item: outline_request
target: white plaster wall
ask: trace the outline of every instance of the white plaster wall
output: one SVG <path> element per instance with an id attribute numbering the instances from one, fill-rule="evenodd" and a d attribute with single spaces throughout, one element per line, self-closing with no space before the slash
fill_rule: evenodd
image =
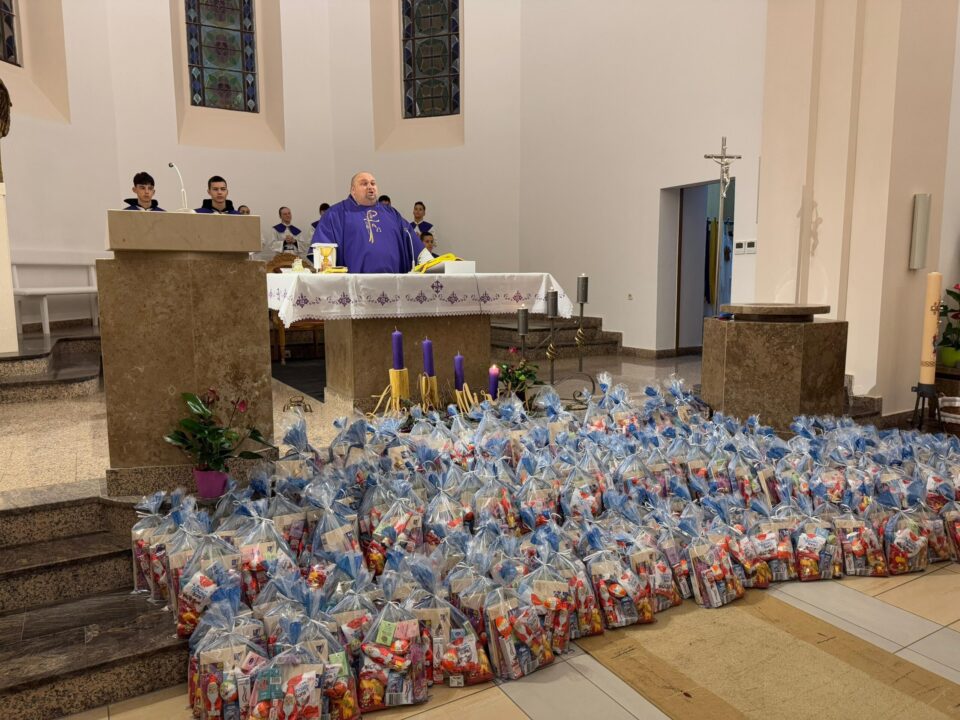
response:
<path id="1" fill-rule="evenodd" d="M 370 19 L 370 2 L 357 0 L 330 0 L 330 25 L 337 30 L 330 35 L 329 53 L 334 142 L 335 200 L 346 198 L 351 175 L 362 168 L 375 173 L 381 193 L 389 194 L 395 207 L 409 220 L 416 200 L 422 200 L 427 206 L 426 218 L 436 226 L 438 250 L 477 260 L 478 270 L 485 272 L 518 270 L 520 191 L 518 185 L 520 134 L 520 0 L 469 0 L 463 4 L 462 66 L 464 145 L 433 149 L 377 150 L 374 143 Z"/>
<path id="2" fill-rule="evenodd" d="M 668 321 L 667 313 L 657 313 L 658 236 L 660 225 L 661 189 L 717 179 L 716 165 L 703 159 L 704 153 L 719 152 L 721 134 L 728 136 L 728 151 L 744 156 L 733 166 L 738 188 L 735 238 L 756 238 L 757 173 L 761 123 L 766 7 L 765 0 L 730 1 L 608 0 L 601 4 L 584 0 L 524 0 L 522 11 L 522 141 L 520 179 L 520 268 L 550 270 L 565 287 L 571 287 L 575 276 L 586 271 L 593 279 L 589 314 L 602 316 L 607 329 L 623 331 L 623 345 L 646 348 L 671 348 L 675 330 L 656 327 Z M 752 281 L 740 281 L 742 257 L 737 255 L 732 273 L 736 298 Z M 752 274 L 752 262 L 746 262 L 744 272 Z"/>
<path id="3" fill-rule="evenodd" d="M 946 173 L 944 190 L 942 223 L 939 258 L 933 257 L 928 253 L 927 268 L 934 270 L 938 266 L 940 271 L 944 276 L 944 285 L 949 288 L 960 281 L 960 18 L 958 18 L 956 41 L 957 51 L 955 55 L 952 90 Z"/>

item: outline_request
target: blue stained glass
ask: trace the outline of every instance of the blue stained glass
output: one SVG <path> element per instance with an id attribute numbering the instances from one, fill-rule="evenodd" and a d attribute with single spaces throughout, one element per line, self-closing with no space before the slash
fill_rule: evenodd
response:
<path id="1" fill-rule="evenodd" d="M 191 104 L 198 106 L 259 113 L 255 27 L 254 0 L 185 0 L 188 63 L 190 71 Z"/>
<path id="2" fill-rule="evenodd" d="M 404 84 L 403 111 L 405 118 L 429 117 L 456 114 L 460 113 L 460 19 L 459 14 L 460 0 L 400 0 L 401 18 L 401 44 L 402 78 Z"/>
<path id="3" fill-rule="evenodd" d="M 17 34 L 19 30 L 17 22 L 15 3 L 11 0 L 0 0 L 0 60 L 15 65 L 21 65 L 19 54 Z"/>

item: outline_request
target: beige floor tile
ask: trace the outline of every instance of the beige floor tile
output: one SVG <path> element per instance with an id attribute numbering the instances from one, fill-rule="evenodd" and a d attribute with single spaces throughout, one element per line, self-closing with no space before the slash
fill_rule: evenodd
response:
<path id="1" fill-rule="evenodd" d="M 853 635 L 870 643 L 890 652 L 895 652 L 902 648 L 899 644 L 837 616 L 781 591 L 775 587 L 767 591 L 776 598 Z"/>
<path id="2" fill-rule="evenodd" d="M 457 707 L 468 698 L 496 687 L 491 683 L 461 688 L 451 688 L 445 685 L 435 685 L 431 687 L 428 703 L 412 706 L 403 706 L 375 712 L 375 717 L 385 720 L 402 720 L 413 717 L 420 717 L 426 712 L 451 709 L 451 715 L 459 717 L 452 709 Z M 435 717 L 444 717 L 444 715 L 438 715 Z"/>
<path id="3" fill-rule="evenodd" d="M 647 700 L 643 696 L 588 654 L 584 653 L 569 658 L 568 663 L 602 691 L 632 715 L 639 720 L 668 720 L 668 716 Z"/>
<path id="4" fill-rule="evenodd" d="M 877 596 L 879 600 L 908 611 L 942 625 L 947 625 L 960 620 L 960 575 L 945 569 L 928 574 L 915 581 L 885 592 Z"/>
<path id="5" fill-rule="evenodd" d="M 111 720 L 192 720 L 192 713 L 187 703 L 187 689 L 185 683 L 175 687 L 162 690 L 110 705 L 109 716 Z"/>
<path id="6" fill-rule="evenodd" d="M 524 720 L 531 717 L 525 713 L 498 687 L 490 687 L 485 690 L 415 715 L 416 720 L 488 720 L 492 718 L 496 720 Z M 381 713 L 370 716 L 379 718 Z"/>
<path id="7" fill-rule="evenodd" d="M 909 649 L 960 672 L 960 632 L 949 628 L 944 628 L 910 645 Z"/>
<path id="8" fill-rule="evenodd" d="M 896 653 L 896 655 L 908 661 L 955 683 L 960 684 L 960 672 L 908 648 L 904 648 Z"/>
<path id="9" fill-rule="evenodd" d="M 833 581 L 779 583 L 775 591 L 794 597 L 903 647 L 939 629 L 941 625 L 897 607 Z M 925 579 L 933 578 L 934 574 Z M 916 583 L 909 583 L 907 587 Z"/>
<path id="10" fill-rule="evenodd" d="M 956 573 L 960 573 L 960 563 L 956 562 L 950 562 L 945 564 L 946 566 L 946 570 L 952 572 Z"/>
<path id="11" fill-rule="evenodd" d="M 919 579 L 925 575 L 940 569 L 942 565 L 931 565 L 922 573 L 913 573 L 890 577 L 850 577 L 846 576 L 839 580 L 840 584 L 871 596 L 876 596 L 889 590 Z"/>
<path id="12" fill-rule="evenodd" d="M 102 707 L 65 717 L 61 720 L 108 720 L 108 706 L 102 706 Z"/>
<path id="13" fill-rule="evenodd" d="M 503 683 L 500 687 L 532 720 L 556 720 L 560 718 L 601 718 L 605 720 L 635 720 L 635 716 L 583 675 L 569 661 L 549 666 L 520 680 Z"/>

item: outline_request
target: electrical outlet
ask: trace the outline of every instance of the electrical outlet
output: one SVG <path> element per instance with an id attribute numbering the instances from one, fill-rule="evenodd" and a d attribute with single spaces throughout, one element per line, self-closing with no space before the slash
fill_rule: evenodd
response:
<path id="1" fill-rule="evenodd" d="M 633 296 L 632 293 L 628 293 L 627 295 L 627 299 L 628 301 L 632 301 L 633 300 Z"/>

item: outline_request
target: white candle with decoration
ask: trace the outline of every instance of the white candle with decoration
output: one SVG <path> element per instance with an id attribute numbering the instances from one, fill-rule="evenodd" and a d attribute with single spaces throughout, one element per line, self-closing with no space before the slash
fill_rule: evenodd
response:
<path id="1" fill-rule="evenodd" d="M 935 382 L 936 366 L 936 345 L 939 326 L 939 313 L 941 301 L 942 275 L 938 272 L 932 272 L 927 275 L 926 297 L 925 297 L 919 383 L 932 386 Z"/>

